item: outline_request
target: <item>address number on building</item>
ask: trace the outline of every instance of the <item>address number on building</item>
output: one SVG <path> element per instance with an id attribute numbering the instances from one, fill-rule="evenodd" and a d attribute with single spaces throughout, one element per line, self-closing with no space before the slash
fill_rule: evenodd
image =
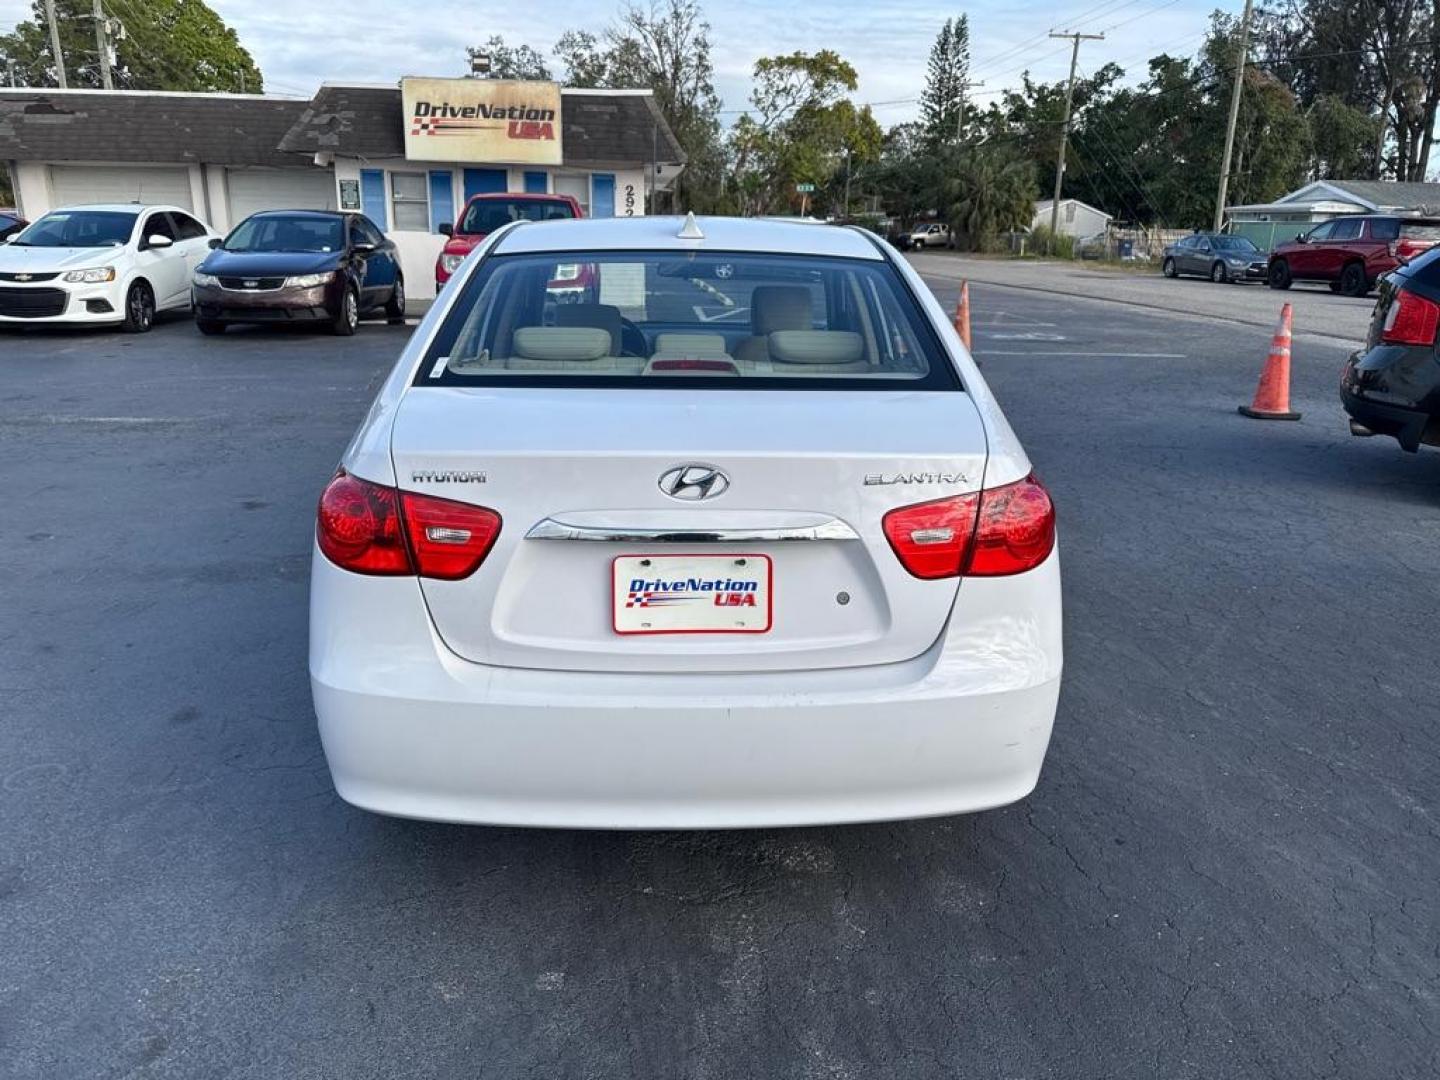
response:
<path id="1" fill-rule="evenodd" d="M 634 216 L 637 200 L 635 186 L 627 183 L 624 187 L 623 216 Z"/>

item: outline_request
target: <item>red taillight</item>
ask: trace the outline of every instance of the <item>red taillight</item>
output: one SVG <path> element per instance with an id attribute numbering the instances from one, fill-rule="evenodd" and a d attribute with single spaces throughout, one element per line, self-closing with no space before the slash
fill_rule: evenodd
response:
<path id="1" fill-rule="evenodd" d="M 457 580 L 468 576 L 479 567 L 492 548 L 500 532 L 501 519 L 498 513 L 486 508 L 404 491 L 401 495 L 404 522 L 419 576 L 447 580 Z"/>
<path id="2" fill-rule="evenodd" d="M 1055 511 L 1047 491 L 1033 474 L 1020 481 L 984 492 L 970 560 L 965 573 L 969 576 L 1003 576 L 1022 572 L 1036 567 L 1050 555 L 1055 543 Z"/>
<path id="3" fill-rule="evenodd" d="M 1055 510 L 1043 485 L 1032 475 L 1018 482 L 982 492 L 903 507 L 885 514 L 882 529 L 902 565 L 913 575 L 925 580 L 959 576 L 1001 576 L 1023 572 L 1041 564 L 1053 550 L 1055 538 Z"/>
<path id="4" fill-rule="evenodd" d="M 338 566 L 359 573 L 378 575 L 400 575 L 413 573 L 411 561 L 405 545 L 398 507 L 397 491 L 349 475 L 341 470 L 322 492 L 317 515 L 317 539 L 321 551 Z"/>
<path id="5" fill-rule="evenodd" d="M 322 553 L 335 564 L 353 572 L 372 575 L 412 575 L 451 580 L 467 577 L 484 561 L 500 532 L 501 518 L 489 509 L 389 488 L 350 476 L 342 470 L 334 477 L 321 496 L 317 517 L 317 540 Z"/>
<path id="6" fill-rule="evenodd" d="M 1383 325 L 1380 340 L 1386 344 L 1419 345 L 1434 345 L 1440 322 L 1440 305 L 1409 291 L 1399 290 L 1395 294 Z"/>
<path id="7" fill-rule="evenodd" d="M 956 576 L 961 573 L 975 524 L 979 493 L 965 495 L 899 508 L 886 514 L 882 521 L 883 531 L 901 563 L 913 576 L 924 579 L 936 579 Z"/>

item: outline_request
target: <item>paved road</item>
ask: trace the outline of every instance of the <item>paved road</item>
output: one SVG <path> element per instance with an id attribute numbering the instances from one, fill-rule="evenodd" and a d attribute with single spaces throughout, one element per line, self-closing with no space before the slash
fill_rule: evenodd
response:
<path id="1" fill-rule="evenodd" d="M 1177 315 L 1198 316 L 1205 325 L 1216 319 L 1274 329 L 1283 302 L 1292 303 L 1295 334 L 1306 338 L 1329 337 L 1354 346 L 1364 339 L 1375 299 L 1342 297 L 1331 293 L 1324 285 L 1297 284 L 1283 294 L 1256 283 L 1217 285 L 1198 278 L 1164 279 L 1157 271 L 1149 274 L 1106 269 L 1095 263 L 1068 263 L 1039 260 L 1015 260 L 933 253 L 909 255 L 919 271 L 940 280 L 960 280 L 1018 287 L 1046 293 L 1103 299 L 1149 309 L 1173 318 Z"/>
<path id="2" fill-rule="evenodd" d="M 304 669 L 306 578 L 313 500 L 407 331 L 371 325 L 346 344 L 321 335 L 245 331 L 212 342 L 175 323 L 146 336 L 0 334 L 0 582 L 0 1071 L 7 1079 L 520 1077 L 1011 1078 L 1432 1077 L 1440 1071 L 1437 959 L 1437 670 L 1433 657 L 1440 458 L 1347 436 L 1332 390 L 1341 347 L 1296 347 L 1297 424 L 1256 424 L 1233 413 L 1251 392 L 1268 331 L 1228 325 L 1188 335 L 1153 313 L 983 286 L 974 289 L 976 351 L 1059 504 L 1066 564 L 1067 677 L 1051 756 L 1037 793 L 1020 806 L 972 817 L 867 827 L 723 834 L 606 834 L 457 828 L 377 819 L 346 807 L 332 793 L 316 737 Z"/>

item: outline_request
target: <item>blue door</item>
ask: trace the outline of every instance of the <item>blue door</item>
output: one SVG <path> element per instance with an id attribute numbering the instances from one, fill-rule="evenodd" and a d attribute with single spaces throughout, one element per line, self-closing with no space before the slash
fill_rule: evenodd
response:
<path id="1" fill-rule="evenodd" d="M 615 216 L 615 174 L 593 173 L 591 177 L 592 194 L 591 213 L 593 217 L 602 218 Z"/>
<path id="2" fill-rule="evenodd" d="M 524 175 L 524 189 L 526 193 L 539 194 L 544 194 L 548 192 L 548 175 L 544 172 L 536 172 L 526 171 Z"/>
<path id="3" fill-rule="evenodd" d="M 454 224 L 456 215 L 454 206 L 453 177 L 450 170 L 434 170 L 429 173 L 430 214 L 430 227 L 432 232 L 437 232 L 442 224 Z"/>
<path id="4" fill-rule="evenodd" d="M 361 169 L 360 174 L 362 208 L 365 215 L 383 232 L 388 231 L 388 218 L 384 171 L 375 169 Z"/>
<path id="5" fill-rule="evenodd" d="M 473 196 L 479 194 L 504 193 L 508 187 L 508 174 L 506 169 L 464 169 L 464 193 L 467 200 Z"/>

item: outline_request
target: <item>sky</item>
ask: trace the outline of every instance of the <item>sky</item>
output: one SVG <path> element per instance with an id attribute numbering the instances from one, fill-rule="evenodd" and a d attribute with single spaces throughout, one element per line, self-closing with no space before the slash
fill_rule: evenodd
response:
<path id="1" fill-rule="evenodd" d="M 968 13 L 971 31 L 972 77 L 986 84 L 972 91 L 981 107 L 1006 87 L 1017 86 L 1025 68 L 1044 82 L 1066 77 L 1070 43 L 1046 38 L 1048 30 L 1106 31 L 1106 41 L 1084 41 L 1079 55 L 1081 71 L 1092 71 L 1112 59 L 1138 77 L 1149 57 L 1163 51 L 1188 56 L 1200 45 L 1212 9 L 1239 13 L 1237 0 L 1067 0 L 1048 3 L 983 0 L 969 6 L 935 4 L 929 0 L 900 4 L 839 0 L 810 5 L 742 0 L 701 0 L 709 21 L 717 86 L 731 122 L 746 103 L 752 65 L 760 56 L 832 48 L 855 66 L 860 77 L 856 101 L 870 103 L 883 127 L 915 117 L 930 45 L 946 18 Z M 349 0 L 344 4 L 267 0 L 209 0 L 255 57 L 271 93 L 308 96 L 322 80 L 392 83 L 404 75 L 465 74 L 465 47 L 499 33 L 512 44 L 527 43 L 548 56 L 555 39 L 566 29 L 602 30 L 620 7 L 616 0 L 581 5 L 476 3 L 471 0 L 434 0 L 407 5 L 388 0 Z M 0 0 L 0 33 L 30 15 L 30 0 Z M 113 15 L 142 4 L 145 0 L 106 0 Z M 526 18 L 530 12 L 567 10 L 563 17 Z M 426 17 L 398 14 L 406 7 Z"/>

